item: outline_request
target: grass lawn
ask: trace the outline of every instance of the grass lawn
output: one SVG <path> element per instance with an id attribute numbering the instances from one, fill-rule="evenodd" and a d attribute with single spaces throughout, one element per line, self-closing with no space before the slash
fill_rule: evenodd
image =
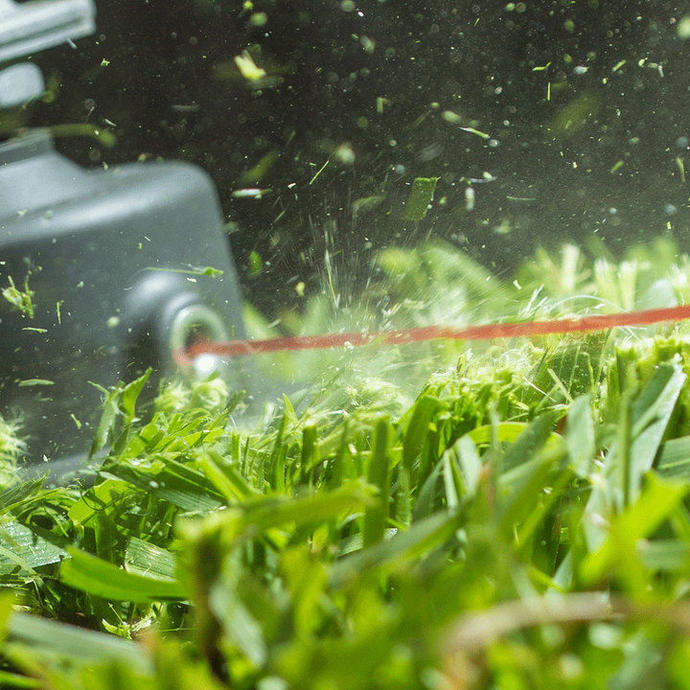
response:
<path id="1" fill-rule="evenodd" d="M 424 688 L 690 688 L 690 387 L 690 328 L 680 324 L 484 343 L 437 342 L 395 347 L 261 355 L 255 361 L 256 372 L 289 394 L 250 416 L 242 396 L 217 378 L 201 382 L 171 381 L 153 402 L 136 405 L 139 382 L 111 390 L 93 447 L 105 460 L 90 471 L 88 480 L 52 489 L 41 480 L 17 480 L 22 434 L 9 419 L 0 425 L 0 584 L 1 687 L 13 688 L 254 688 L 265 690 Z M 614 261 L 602 247 L 540 252 L 514 275 L 497 277 L 441 243 L 382 252 L 366 294 L 345 298 L 332 280 L 298 312 L 286 312 L 280 328 L 289 333 L 543 319 L 690 303 L 690 260 L 661 238 Z M 247 326 L 256 337 L 277 333 L 248 307 Z"/>

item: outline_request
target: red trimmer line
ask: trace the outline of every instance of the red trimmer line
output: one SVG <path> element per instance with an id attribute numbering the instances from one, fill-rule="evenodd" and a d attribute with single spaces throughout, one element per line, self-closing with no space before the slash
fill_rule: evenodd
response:
<path id="1" fill-rule="evenodd" d="M 570 333 L 580 333 L 604 330 L 616 327 L 649 325 L 657 323 L 678 321 L 690 318 L 690 305 L 675 307 L 581 317 L 583 318 L 511 323 L 495 323 L 461 328 L 430 326 L 391 331 L 336 333 L 315 335 L 282 337 L 262 340 L 198 341 L 174 355 L 180 365 L 188 364 L 191 358 L 204 354 L 230 358 L 265 353 L 334 348 L 338 347 L 387 346 L 440 339 L 457 340 L 482 340 Z"/>

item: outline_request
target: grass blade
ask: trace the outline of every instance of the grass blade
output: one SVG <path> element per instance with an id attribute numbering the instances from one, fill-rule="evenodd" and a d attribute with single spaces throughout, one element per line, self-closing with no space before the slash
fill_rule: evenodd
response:
<path id="1" fill-rule="evenodd" d="M 44 619 L 31 615 L 17 612 L 12 615 L 8 624 L 8 642 L 12 645 L 19 645 L 31 651 L 34 656 L 68 659 L 72 663 L 86 665 L 115 661 L 125 664 L 140 672 L 147 673 L 151 672 L 152 668 L 141 647 L 135 643 L 115 636 L 88 630 L 67 624 Z M 76 656 L 75 649 L 79 652 Z"/>
<path id="2" fill-rule="evenodd" d="M 96 596 L 117 601 L 128 601 L 136 603 L 145 603 L 168 600 L 183 600 L 187 598 L 187 594 L 180 583 L 174 580 L 156 578 L 128 572 L 110 563 L 72 547 L 69 551 L 71 559 L 63 563 L 60 570 L 60 580 L 70 586 Z"/>
<path id="3" fill-rule="evenodd" d="M 367 507 L 365 514 L 363 532 L 363 546 L 367 548 L 383 539 L 388 512 L 389 492 L 389 448 L 391 433 L 391 427 L 388 418 L 382 418 L 376 424 L 372 439 L 372 449 L 369 462 L 368 481 L 371 485 L 378 487 L 378 495 L 375 503 Z"/>

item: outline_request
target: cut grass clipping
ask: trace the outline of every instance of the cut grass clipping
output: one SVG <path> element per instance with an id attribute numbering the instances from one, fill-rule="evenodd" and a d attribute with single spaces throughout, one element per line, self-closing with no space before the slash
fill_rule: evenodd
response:
<path id="1" fill-rule="evenodd" d="M 687 687 L 690 664 L 690 512 L 690 342 L 687 323 L 590 334 L 473 344 L 438 343 L 354 352 L 308 352 L 256 357 L 256 366 L 267 377 L 291 379 L 294 391 L 252 424 L 240 420 L 241 397 L 218 378 L 194 384 L 170 383 L 151 407 L 136 404 L 144 379 L 105 392 L 103 417 L 94 439 L 94 451 L 108 456 L 89 484 L 50 488 L 40 480 L 19 481 L 15 470 L 23 449 L 15 421 L 0 423 L 0 473 L 1 686 L 11 688 L 236 688 L 281 689 Z M 461 254 L 439 244 L 385 251 L 378 259 L 381 277 L 351 309 L 336 308 L 325 295 L 310 300 L 301 315 L 285 313 L 282 335 L 342 328 L 402 328 L 440 322 L 455 326 L 500 319 L 540 319 L 684 305 L 690 296 L 690 260 L 664 239 L 614 261 L 602 250 L 593 257 L 570 245 L 554 256 L 542 251 L 511 280 L 498 280 Z M 246 319 L 255 337 L 276 335 L 255 311 Z"/>

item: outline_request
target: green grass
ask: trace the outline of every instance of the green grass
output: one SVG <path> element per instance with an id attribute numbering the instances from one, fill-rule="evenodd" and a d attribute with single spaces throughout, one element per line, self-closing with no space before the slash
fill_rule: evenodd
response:
<path id="1" fill-rule="evenodd" d="M 22 451 L 15 426 L 0 425 L 0 517 L 1 649 L 0 686 L 21 688 L 236 688 L 281 689 L 690 687 L 690 604 L 686 596 L 690 579 L 690 341 L 685 324 L 567 337 L 478 344 L 438 343 L 354 352 L 303 353 L 256 359 L 261 372 L 290 381 L 294 392 L 253 421 L 242 420 L 242 400 L 220 380 L 171 383 L 150 406 L 136 406 L 143 380 L 108 391 L 93 450 L 108 455 L 86 483 L 51 489 L 38 480 L 18 482 L 14 470 Z M 397 327 L 438 321 L 455 325 L 498 318 L 527 319 L 672 305 L 690 298 L 690 260 L 662 239 L 615 262 L 599 247 L 587 254 L 571 245 L 555 256 L 542 251 L 514 277 L 500 281 L 449 248 L 434 243 L 414 251 L 390 249 L 379 257 L 379 276 L 364 296 L 336 309 L 330 297 L 315 296 L 301 315 L 285 312 L 282 332 L 315 332 L 328 327 Z M 252 312 L 249 328 L 261 335 L 275 331 Z"/>

